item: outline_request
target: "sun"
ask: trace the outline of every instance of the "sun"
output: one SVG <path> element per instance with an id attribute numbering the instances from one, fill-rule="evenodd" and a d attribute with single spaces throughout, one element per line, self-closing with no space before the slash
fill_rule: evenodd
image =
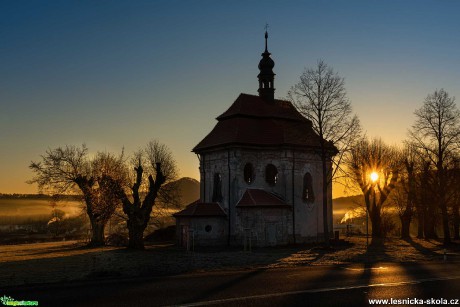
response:
<path id="1" fill-rule="evenodd" d="M 376 182 L 378 180 L 379 176 L 377 172 L 372 172 L 370 176 L 372 182 Z"/>

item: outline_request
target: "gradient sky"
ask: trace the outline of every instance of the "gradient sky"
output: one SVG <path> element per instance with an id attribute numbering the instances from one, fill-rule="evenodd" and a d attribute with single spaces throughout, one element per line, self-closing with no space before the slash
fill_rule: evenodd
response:
<path id="1" fill-rule="evenodd" d="M 318 59 L 322 59 L 344 77 L 349 97 L 369 136 L 379 136 L 389 143 L 400 144 L 414 119 L 413 111 L 420 107 L 425 97 L 436 89 L 444 88 L 453 96 L 460 97 L 460 1 L 436 1 L 342 1 L 138 1 L 30 1 L 2 0 L 0 6 L 0 193 L 36 193 L 37 187 L 24 183 L 33 176 L 28 167 L 31 160 L 37 160 L 47 149 L 67 144 L 87 144 L 91 151 L 133 152 L 155 137 L 169 146 L 177 159 L 181 176 L 198 177 L 198 160 L 191 150 L 216 124 L 215 117 L 224 112 L 241 93 L 257 94 L 257 65 L 264 47 L 264 25 L 269 22 L 269 49 L 276 64 L 275 97 L 283 98 L 305 68 L 315 66 Z"/>

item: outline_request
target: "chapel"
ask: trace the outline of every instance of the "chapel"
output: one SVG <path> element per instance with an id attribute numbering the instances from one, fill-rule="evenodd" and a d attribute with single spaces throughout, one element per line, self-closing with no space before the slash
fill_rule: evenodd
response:
<path id="1" fill-rule="evenodd" d="M 323 240 L 323 220 L 322 199 L 326 196 L 328 205 L 327 216 L 330 233 L 332 232 L 332 188 L 328 187 L 328 195 L 322 195 L 322 171 L 319 150 L 320 138 L 312 127 L 312 123 L 298 112 L 291 102 L 275 98 L 274 74 L 273 69 L 275 65 L 267 46 L 268 35 L 265 31 L 265 48 L 258 66 L 258 95 L 240 94 L 227 110 L 216 118 L 217 123 L 210 133 L 193 148 L 199 159 L 200 181 L 200 199 L 190 204 L 183 210 L 175 214 L 178 244 L 200 246 L 244 245 L 259 246 L 274 246 L 295 243 L 318 242 Z M 331 143 L 327 145 L 332 157 L 338 151 Z M 331 161 L 327 167 L 332 168 Z"/>

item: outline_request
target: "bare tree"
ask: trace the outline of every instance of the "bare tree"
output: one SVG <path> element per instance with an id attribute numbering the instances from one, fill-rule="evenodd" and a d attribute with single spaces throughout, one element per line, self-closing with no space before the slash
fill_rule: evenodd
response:
<path id="1" fill-rule="evenodd" d="M 316 69 L 306 69 L 300 77 L 300 81 L 289 90 L 288 97 L 293 103 L 302 115 L 309 119 L 312 123 L 312 127 L 319 136 L 320 140 L 320 146 L 319 153 L 322 164 L 322 187 L 323 227 L 325 244 L 329 247 L 329 239 L 330 237 L 328 215 L 328 188 L 331 184 L 333 178 L 337 178 L 341 169 L 340 166 L 344 156 L 350 149 L 351 144 L 359 135 L 361 131 L 360 124 L 357 116 L 352 114 L 352 109 L 350 101 L 347 97 L 343 79 L 321 60 L 319 60 Z"/>
<path id="2" fill-rule="evenodd" d="M 114 212 L 117 206 L 121 204 L 112 192 L 114 187 L 112 182 L 115 180 L 121 182 L 126 180 L 126 174 L 123 153 L 118 156 L 108 153 L 99 152 L 92 158 L 89 157 L 87 147 L 83 144 L 82 147 L 68 146 L 47 150 L 40 162 L 32 162 L 29 166 L 35 174 L 34 178 L 28 183 L 37 183 L 40 190 L 46 190 L 50 192 L 62 194 L 67 193 L 82 193 L 86 207 L 86 212 L 90 221 L 92 234 L 91 238 L 90 245 L 95 246 L 104 245 L 104 233 L 105 225 Z"/>
<path id="3" fill-rule="evenodd" d="M 134 155 L 132 166 L 136 174 L 129 187 L 123 186 L 122 182 L 114 182 L 115 192 L 123 204 L 123 210 L 128 218 L 127 223 L 129 238 L 129 247 L 136 249 L 144 249 L 144 231 L 148 225 L 153 208 L 156 202 L 174 204 L 176 204 L 180 199 L 177 188 L 174 184 L 177 174 L 177 170 L 176 163 L 169 149 L 164 145 L 155 140 L 150 142 L 145 148 Z M 144 196 L 142 200 L 142 193 Z"/>
<path id="4" fill-rule="evenodd" d="M 403 161 L 402 160 L 403 166 L 400 175 L 400 182 L 394 190 L 390 197 L 392 201 L 396 206 L 401 223 L 401 239 L 410 239 L 410 226 L 416 205 L 416 201 L 415 197 L 416 193 L 416 164 L 418 159 L 417 153 L 412 146 L 406 144 L 406 145 L 402 153 Z"/>
<path id="5" fill-rule="evenodd" d="M 460 239 L 460 188 L 459 190 L 460 184 L 460 170 L 457 166 L 454 171 L 454 181 L 455 187 L 453 190 L 452 204 L 453 220 L 453 237 L 456 241 Z"/>
<path id="6" fill-rule="evenodd" d="M 366 139 L 360 139 L 352 149 L 346 161 L 352 182 L 358 186 L 363 194 L 366 207 L 369 214 L 372 225 L 372 238 L 380 238 L 383 236 L 382 229 L 382 211 L 386 201 L 391 192 L 396 186 L 400 175 L 401 163 L 401 155 L 398 149 L 394 147 L 386 145 L 381 139 L 373 139 L 371 142 Z M 375 173 L 374 177 L 370 176 Z"/>
<path id="7" fill-rule="evenodd" d="M 448 170 L 448 165 L 455 155 L 459 151 L 460 137 L 460 113 L 455 104 L 455 98 L 450 96 L 443 88 L 427 96 L 422 107 L 414 112 L 416 119 L 409 132 L 409 136 L 412 142 L 419 150 L 423 152 L 428 160 L 434 165 L 436 177 L 436 197 L 437 205 L 441 211 L 443 228 L 444 244 L 448 244 L 451 242 L 450 238 L 448 209 L 447 188 L 448 182 L 447 178 Z"/>
<path id="8" fill-rule="evenodd" d="M 417 183 L 418 191 L 419 191 L 416 195 L 416 207 L 418 222 L 418 238 L 433 239 L 437 238 L 436 231 L 436 226 L 438 219 L 435 192 L 436 191 L 435 184 L 435 179 L 431 167 L 430 161 L 422 160 L 421 165 L 421 171 L 418 177 Z"/>

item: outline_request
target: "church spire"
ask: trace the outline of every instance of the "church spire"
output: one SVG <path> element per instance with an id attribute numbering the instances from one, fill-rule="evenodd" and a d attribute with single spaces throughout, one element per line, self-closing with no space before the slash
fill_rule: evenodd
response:
<path id="1" fill-rule="evenodd" d="M 267 31 L 268 25 L 266 25 L 265 38 L 265 51 L 261 54 L 262 58 L 259 63 L 258 67 L 260 71 L 259 75 L 258 73 L 259 87 L 258 91 L 260 97 L 270 102 L 274 101 L 274 78 L 275 74 L 273 72 L 273 68 L 275 64 L 270 55 L 272 54 L 268 52 L 268 33 Z"/>
<path id="2" fill-rule="evenodd" d="M 268 47 L 266 46 L 268 46 L 267 42 L 268 38 L 268 33 L 266 29 L 265 34 L 265 52 L 268 52 Z"/>

